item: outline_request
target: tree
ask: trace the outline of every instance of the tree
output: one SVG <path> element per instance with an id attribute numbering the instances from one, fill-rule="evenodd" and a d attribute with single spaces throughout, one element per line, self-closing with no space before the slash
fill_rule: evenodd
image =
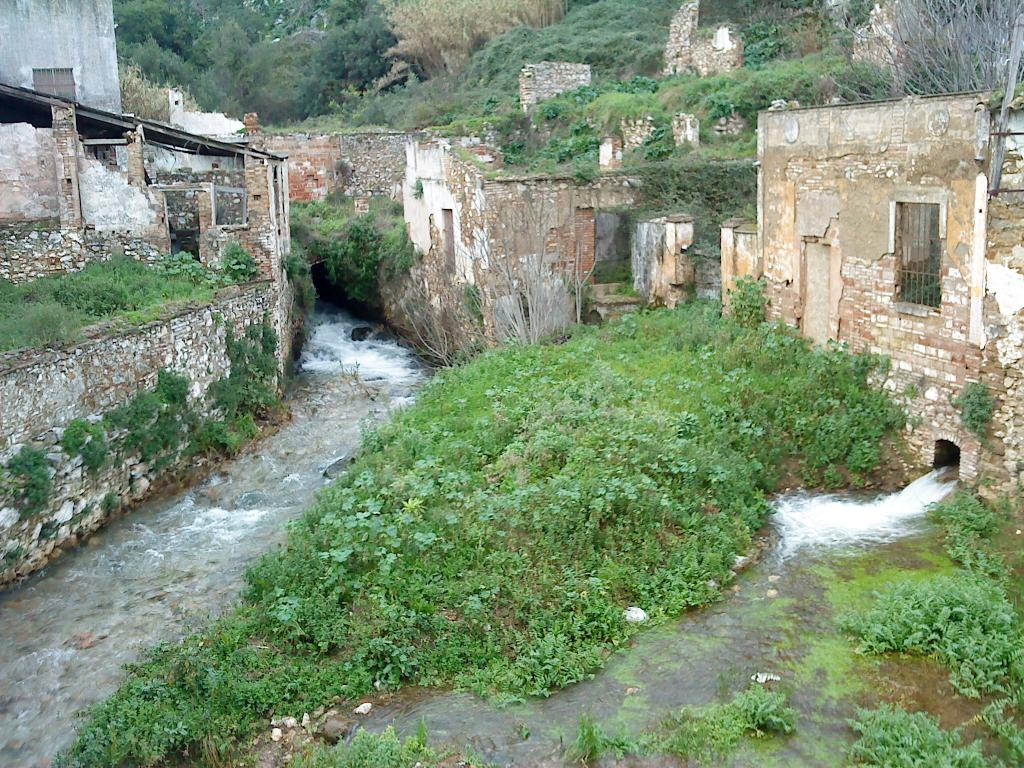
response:
<path id="1" fill-rule="evenodd" d="M 1024 0 L 884 0 L 872 12 L 868 25 L 853 32 L 864 58 L 873 59 L 892 68 L 899 91 L 912 94 L 950 93 L 983 90 L 996 90 L 1005 87 L 1013 27 L 1018 14 L 1024 13 Z"/>

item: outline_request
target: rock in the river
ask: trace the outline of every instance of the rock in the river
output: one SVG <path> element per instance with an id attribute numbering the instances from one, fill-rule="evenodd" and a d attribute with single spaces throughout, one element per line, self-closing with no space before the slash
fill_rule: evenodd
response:
<path id="1" fill-rule="evenodd" d="M 350 332 L 350 339 L 355 342 L 367 341 L 374 332 L 374 328 L 370 326 L 357 326 Z"/>
<path id="2" fill-rule="evenodd" d="M 329 479 L 334 479 L 345 473 L 352 460 L 351 457 L 343 457 L 330 465 L 323 471 L 323 476 Z"/>
<path id="3" fill-rule="evenodd" d="M 630 606 L 624 612 L 624 618 L 627 623 L 644 623 L 649 619 L 648 614 L 641 608 L 634 606 Z"/>
<path id="4" fill-rule="evenodd" d="M 358 706 L 353 710 L 354 714 L 360 715 L 364 715 L 369 714 L 372 709 L 373 705 L 369 702 L 365 702 Z"/>
<path id="5" fill-rule="evenodd" d="M 353 729 L 354 723 L 351 719 L 338 715 L 327 718 L 317 731 L 317 735 L 330 744 L 334 744 L 345 739 Z"/>

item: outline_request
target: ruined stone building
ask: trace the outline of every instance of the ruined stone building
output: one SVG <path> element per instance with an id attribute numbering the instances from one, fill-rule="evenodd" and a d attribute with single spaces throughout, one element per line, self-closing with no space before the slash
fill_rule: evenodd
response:
<path id="1" fill-rule="evenodd" d="M 448 139 L 409 141 L 404 192 L 405 217 L 410 238 L 423 258 L 419 272 L 428 283 L 430 296 L 444 295 L 447 283 L 473 287 L 479 294 L 485 324 L 501 339 L 501 306 L 516 282 L 526 279 L 523 270 L 549 278 L 562 287 L 576 279 L 587 281 L 599 260 L 629 257 L 623 242 L 623 228 L 628 223 L 622 212 L 636 205 L 639 189 L 638 179 L 619 173 L 603 174 L 591 183 L 579 183 L 568 176 L 514 176 L 488 171 L 488 164 L 497 164 L 497 153 L 479 145 L 455 146 Z"/>
<path id="2" fill-rule="evenodd" d="M 736 30 L 728 24 L 708 26 L 702 25 L 701 3 L 697 0 L 693 0 L 684 3 L 672 20 L 665 52 L 665 76 L 671 76 L 692 72 L 704 77 L 737 69 L 743 65 L 743 45 Z"/>
<path id="3" fill-rule="evenodd" d="M 1015 114 L 1006 143 L 1006 158 L 1000 189 L 990 190 L 992 149 L 1002 137 L 993 135 L 988 94 L 968 94 L 761 113 L 759 123 L 759 189 L 758 236 L 744 223 L 732 222 L 723 232 L 723 271 L 726 288 L 740 275 L 764 276 L 771 316 L 796 326 L 815 343 L 844 342 L 853 351 L 885 355 L 892 361 L 885 385 L 908 408 L 910 442 L 923 462 L 959 463 L 964 479 L 982 479 L 1001 486 L 1019 483 L 1024 466 L 1024 185 L 1024 115 Z M 995 399 L 995 414 L 983 440 L 965 426 L 957 399 L 971 382 L 984 384 Z"/>
<path id="4" fill-rule="evenodd" d="M 519 77 L 520 103 L 524 112 L 530 113 L 537 104 L 552 99 L 559 95 L 591 84 L 592 76 L 591 66 L 584 63 L 543 61 L 526 65 L 521 71 Z"/>
<path id="5" fill-rule="evenodd" d="M 96 109 L 47 94 L 0 84 L 0 277 L 16 283 L 82 268 L 90 261 L 105 259 L 117 251 L 148 262 L 167 252 L 187 250 L 209 265 L 218 261 L 225 245 L 237 241 L 254 255 L 264 276 L 274 280 L 290 247 L 286 159 L 252 145 L 224 142 L 190 134 L 166 125 Z"/>
<path id="6" fill-rule="evenodd" d="M 108 0 L 6 0 L 0 3 L 0 82 L 31 89 L 111 112 L 121 112 L 121 102 L 112 3 Z"/>

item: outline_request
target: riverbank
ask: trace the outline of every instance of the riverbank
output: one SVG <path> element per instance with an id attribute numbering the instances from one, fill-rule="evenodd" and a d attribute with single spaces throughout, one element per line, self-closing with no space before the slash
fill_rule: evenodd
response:
<path id="1" fill-rule="evenodd" d="M 687 608 L 716 601 L 729 584 L 736 555 L 747 549 L 770 508 L 766 497 L 793 460 L 809 486 L 867 481 L 880 462 L 879 447 L 903 424 L 899 411 L 866 382 L 874 362 L 832 350 L 813 350 L 786 329 L 764 326 L 749 329 L 718 317 L 716 308 L 700 303 L 672 312 L 645 313 L 599 329 L 579 328 L 565 345 L 496 350 L 435 377 L 413 406 L 367 437 L 362 455 L 289 532 L 288 546 L 250 569 L 246 600 L 237 611 L 179 645 L 161 647 L 135 668 L 117 694 L 93 712 L 70 755 L 82 765 L 153 763 L 185 751 L 199 759 L 229 760 L 270 714 L 308 712 L 338 696 L 347 699 L 412 685 L 455 685 L 504 701 L 548 692 L 586 678 L 639 630 L 626 616 L 659 625 Z"/>
<path id="2" fill-rule="evenodd" d="M 0 597 L 0 765 L 45 766 L 74 739 L 76 714 L 113 692 L 124 677 L 122 665 L 136 661 L 145 649 L 157 643 L 170 642 L 210 622 L 237 599 L 246 567 L 283 540 L 285 523 L 299 515 L 328 480 L 323 471 L 356 451 L 364 424 L 386 417 L 392 405 L 405 403 L 420 382 L 421 368 L 408 351 L 389 341 L 354 344 L 348 339 L 355 320 L 322 308 L 310 320 L 310 335 L 289 392 L 290 419 L 252 450 L 224 462 L 204 480 L 178 492 L 150 500 L 97 532 L 90 540 Z M 350 373 L 359 362 L 365 383 L 357 383 Z"/>

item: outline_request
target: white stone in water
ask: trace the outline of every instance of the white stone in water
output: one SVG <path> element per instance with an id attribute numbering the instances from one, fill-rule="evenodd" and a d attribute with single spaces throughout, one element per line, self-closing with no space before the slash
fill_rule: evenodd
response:
<path id="1" fill-rule="evenodd" d="M 759 672 L 751 675 L 751 680 L 762 685 L 768 682 L 776 682 L 781 681 L 781 677 L 775 673 L 765 672 Z"/>
<path id="2" fill-rule="evenodd" d="M 624 620 L 628 623 L 644 623 L 649 619 L 648 614 L 641 607 L 631 606 L 624 611 Z"/>
<path id="3" fill-rule="evenodd" d="M 372 709 L 373 705 L 369 702 L 365 702 L 358 706 L 353 710 L 354 714 L 360 715 L 364 715 L 369 714 Z"/>

